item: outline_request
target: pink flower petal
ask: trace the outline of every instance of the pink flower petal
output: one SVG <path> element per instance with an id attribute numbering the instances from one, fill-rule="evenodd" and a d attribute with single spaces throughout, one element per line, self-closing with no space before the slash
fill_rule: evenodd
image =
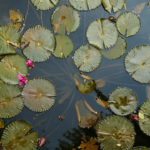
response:
<path id="1" fill-rule="evenodd" d="M 39 147 L 43 146 L 46 142 L 46 139 L 44 138 L 40 138 L 39 143 Z"/>
<path id="2" fill-rule="evenodd" d="M 21 80 L 19 84 L 20 86 L 25 82 L 22 81 Z"/>
<path id="3" fill-rule="evenodd" d="M 19 74 L 18 73 L 19 80 L 22 80 L 23 78 L 23 76 Z"/>

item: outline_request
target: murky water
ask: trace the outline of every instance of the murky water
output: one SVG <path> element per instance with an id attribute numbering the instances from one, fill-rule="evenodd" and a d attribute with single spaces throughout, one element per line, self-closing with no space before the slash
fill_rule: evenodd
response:
<path id="1" fill-rule="evenodd" d="M 60 59 L 52 56 L 46 61 L 42 63 L 35 63 L 35 67 L 31 69 L 27 78 L 31 79 L 35 77 L 41 77 L 46 78 L 53 82 L 56 88 L 57 95 L 55 104 L 52 108 L 45 113 L 35 113 L 31 111 L 25 107 L 20 114 L 13 118 L 4 120 L 6 125 L 12 121 L 21 119 L 27 121 L 32 124 L 34 130 L 38 131 L 40 137 L 46 136 L 47 142 L 40 150 L 44 149 L 48 149 L 52 150 L 56 149 L 69 150 L 80 145 L 80 137 L 85 134 L 88 137 L 92 136 L 94 137 L 96 136 L 92 129 L 88 130 L 83 130 L 78 127 L 78 121 L 75 107 L 75 103 L 80 100 L 86 100 L 94 110 L 98 112 L 102 112 L 102 117 L 104 118 L 109 115 L 113 114 L 111 111 L 101 106 L 96 103 L 95 98 L 97 95 L 95 91 L 89 94 L 83 95 L 77 90 L 73 78 L 74 75 L 79 72 L 72 60 L 73 52 L 69 58 L 65 59 Z M 99 89 L 106 97 L 115 89 L 118 87 L 124 87 L 131 88 L 137 95 L 139 103 L 139 107 L 147 98 L 146 88 L 149 84 L 141 84 L 133 80 L 125 70 L 124 63 L 124 58 L 128 51 L 132 48 L 140 44 L 149 44 L 150 42 L 149 36 L 150 30 L 149 26 L 150 24 L 150 11 L 147 5 L 148 1 L 140 0 L 126 0 L 127 7 L 127 11 L 132 11 L 138 5 L 142 3 L 146 2 L 145 7 L 140 14 L 141 28 L 139 32 L 134 36 L 126 38 L 128 46 L 126 54 L 120 58 L 115 60 L 110 60 L 102 56 L 102 60 L 100 66 L 94 71 L 90 73 L 84 73 L 89 76 L 95 80 L 102 79 L 106 82 L 105 86 Z M 79 27 L 76 32 L 70 34 L 69 36 L 73 42 L 74 46 L 74 51 L 80 46 L 88 43 L 85 35 L 87 28 L 92 21 L 99 18 L 107 18 L 111 15 L 104 10 L 102 6 L 101 6 L 96 9 L 86 12 L 79 12 L 81 17 L 81 22 Z M 28 0 L 0 0 L 0 25 L 6 25 L 9 17 L 9 9 L 20 10 L 23 15 L 25 15 L 28 7 Z M 29 9 L 27 18 L 25 23 L 25 27 L 22 34 L 29 28 L 37 25 L 41 25 L 41 11 L 36 9 L 29 0 Z M 139 128 L 135 122 L 136 138 L 134 146 L 145 146 L 150 147 L 150 142 L 149 144 L 150 137 L 146 136 Z M 50 24 L 50 17 L 52 13 L 56 7 L 62 4 L 68 4 L 68 0 L 60 0 L 59 4 L 54 8 L 49 11 L 42 11 L 42 18 L 43 26 L 52 30 L 53 30 Z M 64 117 L 63 121 L 59 120 L 59 115 Z M 18 54 L 22 54 L 21 49 L 17 49 Z M 68 140 L 64 135 L 65 132 L 68 136 Z M 124 8 L 121 13 L 125 11 Z"/>

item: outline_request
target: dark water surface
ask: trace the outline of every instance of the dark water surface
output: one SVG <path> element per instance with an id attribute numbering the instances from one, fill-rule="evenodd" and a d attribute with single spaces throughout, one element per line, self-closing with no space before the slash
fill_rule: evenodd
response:
<path id="1" fill-rule="evenodd" d="M 40 63 L 35 63 L 35 67 L 29 71 L 28 79 L 36 77 L 41 77 L 46 78 L 53 82 L 56 88 L 57 95 L 55 104 L 52 108 L 45 113 L 35 113 L 31 111 L 25 107 L 20 114 L 13 118 L 9 119 L 5 119 L 5 125 L 7 125 L 12 121 L 21 119 L 27 121 L 32 124 L 34 130 L 38 131 L 40 137 L 46 136 L 47 142 L 43 147 L 38 149 L 42 150 L 42 149 L 46 150 L 47 149 L 54 150 L 56 149 L 69 150 L 80 145 L 80 137 L 85 134 L 88 137 L 95 136 L 93 129 L 87 130 L 80 129 L 78 126 L 78 121 L 76 112 L 75 107 L 75 103 L 80 100 L 86 100 L 94 110 L 98 112 L 102 112 L 102 117 L 104 118 L 109 115 L 113 114 L 111 111 L 101 106 L 96 103 L 95 98 L 97 95 L 95 91 L 89 94 L 83 95 L 77 90 L 72 76 L 79 72 L 74 64 L 71 56 L 66 59 L 61 59 L 51 56 L 47 61 Z M 84 73 L 89 76 L 95 80 L 102 79 L 106 81 L 105 86 L 99 89 L 106 97 L 115 89 L 118 87 L 126 87 L 132 89 L 137 95 L 140 107 L 143 102 L 147 100 L 147 96 L 146 87 L 150 85 L 146 84 L 141 84 L 133 80 L 131 76 L 125 71 L 124 62 L 125 56 L 130 49 L 138 45 L 143 44 L 149 44 L 150 42 L 149 36 L 150 30 L 150 9 L 146 6 L 149 0 L 126 0 L 127 7 L 127 11 L 132 11 L 138 5 L 142 3 L 146 2 L 145 7 L 140 14 L 141 28 L 139 32 L 134 36 L 126 38 L 128 46 L 126 54 L 120 58 L 115 60 L 110 60 L 102 56 L 101 64 L 99 66 L 96 70 L 90 73 Z M 86 30 L 90 23 L 96 19 L 101 18 L 108 18 L 110 14 L 103 9 L 102 5 L 96 9 L 86 12 L 80 12 L 81 22 L 79 27 L 76 32 L 70 34 L 69 36 L 73 42 L 74 46 L 74 51 L 80 46 L 88 43 L 86 37 Z M 0 0 L 0 25 L 6 25 L 9 17 L 9 9 L 13 9 L 18 10 L 25 16 L 28 6 L 28 0 Z M 22 34 L 29 28 L 37 25 L 41 25 L 41 11 L 36 9 L 30 2 L 29 4 L 29 9 L 27 18 L 25 23 L 25 27 Z M 136 134 L 135 146 L 145 146 L 150 147 L 150 137 L 146 136 L 139 128 L 138 124 L 134 123 Z M 68 0 L 60 0 L 59 4 L 54 8 L 49 11 L 42 11 L 42 16 L 43 26 L 52 30 L 53 30 L 50 24 L 50 18 L 52 13 L 56 7 L 62 4 L 68 4 Z M 62 121 L 58 119 L 60 115 L 64 115 L 64 120 Z M 17 53 L 22 54 L 21 49 L 17 49 Z M 67 134 L 68 139 L 64 136 L 63 132 Z M 121 13 L 125 11 L 125 9 L 121 9 Z M 62 101 L 61 105 L 59 101 L 63 99 L 63 103 Z M 75 54 L 73 51 L 71 55 Z"/>

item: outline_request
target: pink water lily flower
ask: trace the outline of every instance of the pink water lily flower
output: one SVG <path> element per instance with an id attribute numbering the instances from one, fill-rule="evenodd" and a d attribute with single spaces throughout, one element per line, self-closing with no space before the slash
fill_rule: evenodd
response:
<path id="1" fill-rule="evenodd" d="M 46 142 L 46 139 L 44 138 L 40 138 L 38 142 L 39 142 L 39 147 L 43 146 Z"/>
<path id="2" fill-rule="evenodd" d="M 26 60 L 26 65 L 29 66 L 29 70 L 30 69 L 34 67 L 34 63 L 30 60 L 28 60 L 27 62 Z"/>
<path id="3" fill-rule="evenodd" d="M 23 85 L 21 84 L 26 83 L 28 82 L 28 80 L 26 76 L 23 76 L 19 74 L 18 75 L 20 81 L 19 85 Z"/>
<path id="4" fill-rule="evenodd" d="M 137 115 L 133 114 L 131 114 L 130 117 L 133 121 L 138 121 L 138 119 Z"/>

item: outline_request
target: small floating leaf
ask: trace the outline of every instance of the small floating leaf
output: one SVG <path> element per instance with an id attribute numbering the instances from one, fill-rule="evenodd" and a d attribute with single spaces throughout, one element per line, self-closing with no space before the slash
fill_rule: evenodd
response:
<path id="1" fill-rule="evenodd" d="M 4 128 L 4 123 L 0 117 L 0 128 Z"/>
<path id="2" fill-rule="evenodd" d="M 116 41 L 117 43 L 118 34 L 117 30 L 115 26 L 112 22 L 107 19 L 103 18 L 99 19 L 98 19 L 92 22 L 89 26 L 87 30 L 87 31 L 86 35 L 88 40 L 90 44 L 101 49 L 103 49 L 103 43 L 105 47 L 105 48 L 109 48 L 114 45 L 115 45 Z"/>
<path id="3" fill-rule="evenodd" d="M 55 97 L 54 99 L 53 96 L 56 96 L 56 91 L 55 86 L 51 83 L 52 82 L 43 78 L 35 78 L 33 79 L 28 81 L 28 82 L 24 87 L 22 93 L 23 97 L 22 98 L 26 107 L 27 107 L 31 110 L 35 112 L 42 112 L 47 110 L 51 108 L 55 101 Z"/>
<path id="4" fill-rule="evenodd" d="M 28 123 L 24 121 L 18 120 L 16 121 L 14 121 L 9 124 L 4 130 L 2 137 L 2 145 L 6 148 L 4 149 L 11 150 L 9 149 L 18 150 L 36 150 L 38 145 L 38 133 L 35 131 L 34 131 L 30 133 L 29 132 L 32 128 L 32 126 Z"/>
<path id="5" fill-rule="evenodd" d="M 122 149 L 123 150 L 128 150 L 133 146 L 135 137 L 135 133 L 133 125 L 126 119 L 122 117 L 118 116 L 110 116 L 105 119 L 100 123 L 99 128 L 97 132 L 98 136 L 98 141 L 101 142 L 101 148 L 105 150 L 112 150 L 110 149 L 118 150 Z"/>
<path id="6" fill-rule="evenodd" d="M 51 30 L 45 28 L 40 26 L 37 26 L 30 28 L 26 31 L 22 37 L 21 42 L 21 47 L 23 50 L 23 54 L 29 59 L 35 62 L 41 62 L 45 61 L 51 56 L 51 52 L 53 52 L 55 47 L 55 38 Z"/>
<path id="7" fill-rule="evenodd" d="M 140 119 L 144 119 L 144 113 L 143 115 L 140 111 L 138 115 Z"/>
<path id="8" fill-rule="evenodd" d="M 79 69 L 80 71 L 89 72 L 94 71 L 99 65 L 101 61 L 101 55 L 99 50 L 92 46 L 91 45 L 89 49 L 88 44 L 84 45 L 83 45 L 76 50 L 74 54 L 74 59 L 73 57 L 74 62 L 77 67 L 81 67 Z"/>
<path id="9" fill-rule="evenodd" d="M 116 25 L 119 32 L 123 35 L 125 35 L 126 32 L 126 37 L 132 36 L 136 34 L 140 29 L 141 23 L 140 25 L 140 20 L 139 18 L 135 13 L 131 12 L 127 11 L 129 12 L 125 12 L 120 15 L 117 20 Z"/>
<path id="10" fill-rule="evenodd" d="M 96 102 L 100 105 L 104 107 L 109 108 L 110 107 L 109 103 L 106 102 L 106 101 L 96 98 Z"/>
<path id="11" fill-rule="evenodd" d="M 64 35 L 57 35 L 56 38 L 56 48 L 54 52 L 53 51 L 54 56 L 61 58 L 63 58 L 64 55 L 65 57 L 65 58 L 69 56 L 73 50 L 73 44 L 70 38 Z"/>
<path id="12" fill-rule="evenodd" d="M 118 115 L 122 115 L 121 116 L 127 115 L 134 111 L 138 105 L 138 103 L 136 95 L 133 91 L 127 88 L 123 87 L 124 88 L 118 88 L 111 93 L 109 97 L 109 101 L 108 102 L 110 103 L 110 107 L 113 112 Z"/>

